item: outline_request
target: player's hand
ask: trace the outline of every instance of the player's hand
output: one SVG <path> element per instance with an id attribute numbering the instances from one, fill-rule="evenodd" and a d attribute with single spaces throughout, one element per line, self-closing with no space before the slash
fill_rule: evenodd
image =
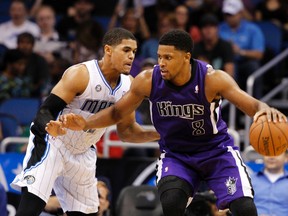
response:
<path id="1" fill-rule="evenodd" d="M 55 137 L 65 135 L 67 131 L 66 130 L 63 126 L 62 122 L 58 121 L 55 121 L 51 120 L 50 122 L 46 124 L 45 130 L 52 136 Z"/>
<path id="2" fill-rule="evenodd" d="M 270 107 L 259 110 L 255 115 L 254 114 L 253 121 L 257 122 L 258 118 L 263 115 L 266 115 L 266 117 L 268 121 L 269 122 L 273 121 L 274 122 L 287 122 L 287 117 L 282 113 L 276 109 L 274 108 L 273 108 Z"/>
<path id="3" fill-rule="evenodd" d="M 79 115 L 72 113 L 68 113 L 70 114 L 61 115 L 59 118 L 59 122 L 60 121 L 63 123 L 63 127 L 73 130 L 77 131 L 82 130 L 84 129 L 86 124 L 86 120 L 80 115 Z"/>

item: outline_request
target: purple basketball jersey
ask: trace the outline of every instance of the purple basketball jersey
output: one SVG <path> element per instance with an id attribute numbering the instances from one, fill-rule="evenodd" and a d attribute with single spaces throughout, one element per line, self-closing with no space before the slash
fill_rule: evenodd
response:
<path id="1" fill-rule="evenodd" d="M 227 132 L 227 124 L 222 120 L 221 116 L 220 105 L 221 101 L 217 101 L 210 103 L 207 100 L 205 94 L 205 77 L 207 73 L 207 69 L 212 66 L 198 60 L 193 60 L 192 67 L 192 75 L 190 81 L 183 86 L 179 87 L 172 84 L 162 79 L 159 65 L 154 67 L 152 82 L 153 82 L 150 96 L 150 100 L 152 103 L 152 118 L 154 126 L 161 135 L 161 139 L 159 142 L 161 150 L 177 152 L 195 153 L 209 150 L 221 145 L 233 145 L 233 141 Z"/>

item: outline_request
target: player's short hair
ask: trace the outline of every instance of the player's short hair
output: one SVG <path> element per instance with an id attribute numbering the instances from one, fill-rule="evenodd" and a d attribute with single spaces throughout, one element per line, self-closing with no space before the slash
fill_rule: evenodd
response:
<path id="1" fill-rule="evenodd" d="M 110 30 L 104 35 L 102 44 L 104 48 L 105 45 L 115 46 L 119 45 L 122 41 L 124 39 L 131 39 L 136 41 L 136 39 L 134 35 L 129 31 L 123 28 L 114 28 Z"/>
<path id="2" fill-rule="evenodd" d="M 172 30 L 160 37 L 159 45 L 165 45 L 174 46 L 175 48 L 175 49 L 186 52 L 190 52 L 192 55 L 193 45 L 193 41 L 190 35 L 186 32 L 182 30 Z"/>

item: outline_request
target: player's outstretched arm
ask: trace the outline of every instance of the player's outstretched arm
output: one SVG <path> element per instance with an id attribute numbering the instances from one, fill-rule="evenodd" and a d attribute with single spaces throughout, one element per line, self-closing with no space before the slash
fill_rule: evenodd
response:
<path id="1" fill-rule="evenodd" d="M 152 79 L 152 70 L 148 70 L 141 73 L 134 79 L 132 83 L 129 91 L 117 102 L 114 105 L 99 112 L 86 119 L 86 124 L 84 130 L 95 128 L 101 128 L 110 126 L 115 124 L 121 121 L 134 112 L 144 99 L 145 97 L 149 97 L 150 95 Z"/>
<path id="2" fill-rule="evenodd" d="M 223 71 L 217 70 L 212 70 L 207 73 L 205 83 L 206 81 L 205 90 L 207 99 L 211 102 L 214 99 L 220 96 L 226 99 L 232 103 L 239 109 L 249 116 L 253 117 L 256 122 L 260 115 L 266 115 L 268 121 L 275 121 L 273 122 L 282 121 L 288 121 L 285 115 L 276 109 L 267 105 L 267 104 L 258 100 L 239 88 L 238 84 L 237 84 L 233 78 Z"/>

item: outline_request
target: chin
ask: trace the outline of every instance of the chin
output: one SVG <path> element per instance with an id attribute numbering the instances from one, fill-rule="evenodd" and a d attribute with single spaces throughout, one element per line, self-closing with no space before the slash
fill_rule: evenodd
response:
<path id="1" fill-rule="evenodd" d="M 130 71 L 123 71 L 122 74 L 126 75 L 130 75 Z"/>

